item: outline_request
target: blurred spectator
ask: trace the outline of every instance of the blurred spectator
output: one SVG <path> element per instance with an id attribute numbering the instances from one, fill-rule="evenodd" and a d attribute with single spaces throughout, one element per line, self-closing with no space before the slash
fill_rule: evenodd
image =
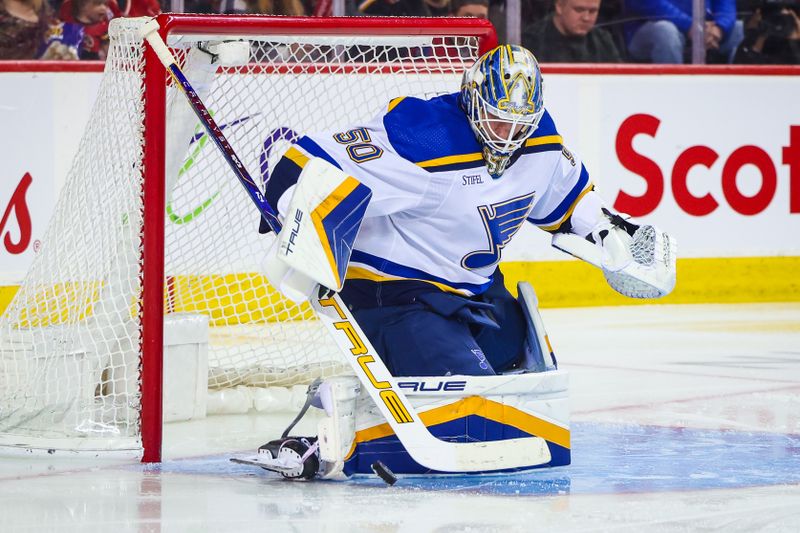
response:
<path id="1" fill-rule="evenodd" d="M 451 11 L 450 0 L 424 0 L 430 12 L 431 16 L 446 16 L 450 15 Z"/>
<path id="2" fill-rule="evenodd" d="M 161 13 L 161 8 L 159 0 L 127 0 L 123 12 L 123 16 L 130 17 L 151 16 L 155 16 Z"/>
<path id="3" fill-rule="evenodd" d="M 553 12 L 553 0 L 520 0 L 521 2 L 523 22 L 523 27 L 539 21 L 545 18 L 545 17 Z"/>
<path id="4" fill-rule="evenodd" d="M 48 3 L 44 0 L 0 0 L 0 59 L 12 60 L 35 59 L 38 55 L 41 46 L 45 40 L 45 36 L 52 21 L 52 11 Z"/>
<path id="5" fill-rule="evenodd" d="M 595 27 L 599 11 L 601 0 L 556 0 L 554 13 L 529 26 L 523 31 L 522 44 L 534 53 L 540 62 L 621 62 L 621 57 L 611 34 L 603 29 Z"/>
<path id="6" fill-rule="evenodd" d="M 41 52 L 39 58 L 45 60 L 79 60 L 79 49 L 83 41 L 84 35 L 83 26 L 79 24 L 55 21 L 58 22 L 50 26 L 45 36 L 45 40 L 41 48 Z"/>
<path id="7" fill-rule="evenodd" d="M 692 0 L 626 0 L 626 16 L 636 19 L 626 24 L 626 32 L 628 53 L 631 59 L 644 62 L 676 64 L 683 63 L 690 49 L 687 45 L 692 19 Z M 724 62 L 731 62 L 736 49 L 743 37 L 743 27 L 741 21 L 736 21 L 736 0 L 705 0 L 706 14 L 704 40 L 709 59 L 716 55 Z"/>
<path id="8" fill-rule="evenodd" d="M 98 60 L 105 60 L 107 54 L 109 42 L 108 30 L 109 22 L 112 18 L 122 16 L 121 10 L 115 0 L 64 0 L 60 10 L 59 17 L 66 22 L 82 24 L 84 31 L 84 37 L 79 50 L 79 59 Z"/>
<path id="9" fill-rule="evenodd" d="M 745 38 L 737 50 L 734 62 L 745 64 L 800 64 L 800 0 L 763 0 L 748 19 L 745 25 Z"/>
<path id="10" fill-rule="evenodd" d="M 203 14 L 221 13 L 222 9 L 222 2 L 219 0 L 184 0 L 184 13 Z"/>
<path id="11" fill-rule="evenodd" d="M 301 0 L 246 0 L 248 13 L 276 15 L 301 16 L 306 16 L 306 11 Z"/>
<path id="12" fill-rule="evenodd" d="M 461 17 L 472 17 L 482 19 L 488 19 L 489 7 L 489 0 L 452 0 L 451 3 L 452 16 Z"/>
<path id="13" fill-rule="evenodd" d="M 506 37 L 506 11 L 505 0 L 490 0 L 489 13 L 489 18 L 496 30 L 497 36 L 499 42 L 507 42 Z M 529 20 L 524 18 L 525 14 L 523 10 L 523 20 Z M 523 21 L 519 21 L 521 25 Z"/>
<path id="14" fill-rule="evenodd" d="M 520 6 L 521 18 L 518 22 L 521 30 L 527 26 L 542 19 L 552 12 L 553 8 L 553 0 L 519 0 Z M 506 0 L 489 0 L 489 19 L 495 27 L 499 42 L 507 42 L 506 31 L 507 18 L 508 14 L 506 10 Z"/>
<path id="15" fill-rule="evenodd" d="M 358 10 L 361 14 L 375 16 L 431 16 L 431 12 L 427 3 L 423 0 L 365 0 L 358 5 Z"/>
<path id="16" fill-rule="evenodd" d="M 333 0 L 316 0 L 305 5 L 310 6 L 311 16 L 317 17 L 324 16 L 333 16 Z M 351 14 L 346 11 L 353 9 L 352 4 L 345 2 L 345 14 Z"/>

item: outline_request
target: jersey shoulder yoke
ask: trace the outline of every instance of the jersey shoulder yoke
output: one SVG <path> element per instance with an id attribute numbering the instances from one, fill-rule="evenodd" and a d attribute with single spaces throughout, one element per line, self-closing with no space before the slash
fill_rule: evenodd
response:
<path id="1" fill-rule="evenodd" d="M 453 162 L 478 166 L 482 164 L 480 149 L 466 117 L 458 104 L 457 94 L 453 93 L 426 100 L 413 97 L 406 97 L 393 100 L 383 120 L 388 139 L 394 149 L 401 157 L 430 171 L 451 169 L 441 168 L 444 163 L 449 168 Z"/>

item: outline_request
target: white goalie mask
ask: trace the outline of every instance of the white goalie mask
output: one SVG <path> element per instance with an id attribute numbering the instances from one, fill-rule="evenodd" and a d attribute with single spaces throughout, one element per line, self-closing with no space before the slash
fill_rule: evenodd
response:
<path id="1" fill-rule="evenodd" d="M 541 72 L 533 54 L 523 47 L 515 45 L 502 45 L 484 54 L 464 74 L 461 87 L 460 103 L 469 120 L 472 129 L 482 147 L 488 170 L 494 179 L 500 177 L 508 165 L 512 156 L 535 130 L 544 113 Z"/>

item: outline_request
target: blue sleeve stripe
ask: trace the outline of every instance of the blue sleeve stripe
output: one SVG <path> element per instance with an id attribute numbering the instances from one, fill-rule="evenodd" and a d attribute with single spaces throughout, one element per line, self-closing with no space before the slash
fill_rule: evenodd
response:
<path id="1" fill-rule="evenodd" d="M 474 153 L 470 153 L 458 155 L 453 155 L 417 162 L 417 165 L 424 168 L 441 166 L 462 163 L 476 163 L 483 164 L 483 156 L 479 151 Z"/>
<path id="2" fill-rule="evenodd" d="M 426 272 L 390 261 L 355 249 L 351 256 L 351 268 L 353 263 L 359 263 L 370 267 L 387 276 L 377 276 L 372 281 L 384 281 L 415 280 L 428 282 L 437 286 L 441 289 L 462 294 L 466 291 L 472 295 L 480 294 L 489 288 L 492 282 L 491 278 L 485 284 L 457 283 L 431 275 Z"/>
<path id="3" fill-rule="evenodd" d="M 436 165 L 428 165 L 424 166 L 420 165 L 425 170 L 432 173 L 459 170 L 463 170 L 482 167 L 485 165 L 482 156 L 477 160 L 466 160 L 444 164 Z"/>
<path id="4" fill-rule="evenodd" d="M 305 150 L 309 155 L 322 158 L 339 169 L 341 170 L 340 164 L 324 150 L 315 142 L 306 136 L 303 136 L 296 144 Z"/>
<path id="5" fill-rule="evenodd" d="M 527 140 L 522 150 L 522 154 L 528 154 L 545 152 L 550 151 L 561 151 L 563 148 L 563 138 L 559 135 L 549 135 L 545 136 L 531 138 Z"/>
<path id="6" fill-rule="evenodd" d="M 544 145 L 527 146 L 522 149 L 522 154 L 530 154 L 546 152 L 553 151 L 560 151 L 564 148 L 561 144 L 542 144 Z"/>
<path id="7" fill-rule="evenodd" d="M 537 225 L 544 225 L 551 224 L 562 218 L 572 207 L 580 195 L 589 183 L 589 176 L 584 165 L 581 165 L 581 173 L 578 181 L 569 193 L 555 209 L 547 216 L 541 219 L 528 218 L 529 221 Z"/>

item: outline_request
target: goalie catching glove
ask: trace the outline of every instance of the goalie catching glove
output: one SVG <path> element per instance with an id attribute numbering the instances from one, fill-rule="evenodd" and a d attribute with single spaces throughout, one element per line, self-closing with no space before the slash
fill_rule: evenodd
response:
<path id="1" fill-rule="evenodd" d="M 675 239 L 653 225 L 638 225 L 631 222 L 629 216 L 611 213 L 608 209 L 602 208 L 603 218 L 593 229 L 589 237 L 585 239 L 573 234 L 557 234 L 553 236 L 552 245 L 557 248 L 594 265 L 602 270 L 608 284 L 619 293 L 632 298 L 656 298 L 665 296 L 673 290 L 676 282 L 676 252 L 677 248 Z"/>
<path id="2" fill-rule="evenodd" d="M 303 162 L 303 169 L 292 191 L 285 218 L 285 224 L 267 255 L 262 269 L 270 283 L 280 292 L 292 301 L 301 302 L 311 299 L 319 285 L 338 292 L 342 287 L 355 240 L 372 193 L 369 188 L 321 158 L 313 157 Z"/>

